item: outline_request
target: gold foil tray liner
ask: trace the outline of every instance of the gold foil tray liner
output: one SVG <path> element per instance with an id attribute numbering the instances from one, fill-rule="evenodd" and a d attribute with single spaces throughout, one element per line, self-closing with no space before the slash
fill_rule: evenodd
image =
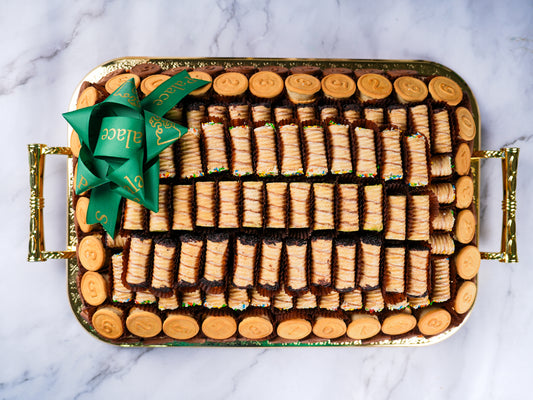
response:
<path id="1" fill-rule="evenodd" d="M 471 167 L 474 179 L 474 200 L 477 213 L 479 217 L 480 160 L 490 158 L 498 158 L 502 160 L 503 191 L 501 248 L 499 252 L 481 252 L 481 258 L 509 263 L 518 261 L 516 237 L 516 191 L 519 148 L 503 148 L 499 150 L 481 150 L 481 125 L 478 106 L 473 93 L 464 80 L 452 70 L 438 63 L 420 60 L 368 60 L 346 59 L 286 59 L 264 58 L 151 58 L 130 57 L 112 60 L 92 70 L 83 80 L 96 81 L 117 68 L 130 68 L 137 64 L 147 62 L 158 62 L 164 69 L 179 66 L 189 66 L 195 68 L 208 65 L 220 65 L 227 67 L 252 64 L 258 66 L 277 64 L 290 68 L 294 66 L 312 64 L 322 68 L 343 67 L 354 69 L 364 69 L 368 68 L 388 70 L 403 69 L 417 70 L 422 75 L 440 75 L 448 77 L 457 82 L 468 95 L 471 101 L 472 111 L 478 133 L 475 138 Z M 28 148 L 30 173 L 30 226 L 28 256 L 28 261 L 45 261 L 49 259 L 67 259 L 67 288 L 72 309 L 76 317 L 86 330 L 102 341 L 92 327 L 81 317 L 82 305 L 76 282 L 78 268 L 76 260 L 76 237 L 72 196 L 74 175 L 72 155 L 70 147 L 52 147 L 42 144 L 29 144 Z M 45 159 L 46 155 L 67 155 L 67 238 L 66 249 L 61 251 L 47 251 L 45 247 L 43 213 L 44 203 L 43 192 Z M 470 315 L 471 309 L 460 325 L 453 327 L 438 335 L 428 338 L 418 336 L 405 339 L 395 339 L 367 344 L 360 341 L 341 342 L 337 341 L 325 341 L 317 343 L 272 343 L 268 341 L 237 341 L 225 343 L 203 343 L 173 342 L 161 345 L 146 345 L 141 342 L 119 344 L 124 347 L 148 346 L 153 347 L 184 346 L 333 346 L 415 346 L 432 344 L 444 340 L 456 332 L 466 321 Z M 74 111 L 79 90 L 79 84 L 71 100 L 70 109 Z M 476 229 L 476 241 L 479 236 L 479 220 Z"/>

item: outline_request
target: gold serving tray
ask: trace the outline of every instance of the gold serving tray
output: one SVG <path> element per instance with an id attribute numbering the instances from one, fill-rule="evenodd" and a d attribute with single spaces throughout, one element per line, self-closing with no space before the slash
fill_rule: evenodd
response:
<path id="1" fill-rule="evenodd" d="M 472 308 L 460 324 L 432 337 L 415 336 L 407 339 L 393 339 L 368 343 L 358 340 L 340 341 L 303 341 L 288 343 L 273 343 L 269 341 L 256 341 L 210 342 L 196 343 L 175 341 L 171 339 L 165 344 L 147 344 L 140 341 L 112 342 L 101 338 L 85 319 L 81 316 L 82 304 L 76 282 L 77 271 L 76 252 L 77 239 L 75 229 L 73 201 L 72 197 L 74 168 L 70 147 L 50 147 L 43 144 L 28 144 L 30 171 L 30 227 L 28 261 L 45 261 L 49 259 L 66 259 L 67 267 L 67 290 L 70 303 L 75 316 L 83 327 L 97 339 L 124 347 L 212 346 L 263 347 L 302 346 L 416 346 L 434 344 L 451 336 L 463 326 L 472 311 Z M 128 69 L 139 63 L 153 62 L 158 64 L 164 69 L 180 66 L 188 66 L 194 68 L 210 65 L 221 65 L 225 67 L 244 65 L 279 65 L 289 68 L 300 65 L 316 65 L 323 69 L 333 67 L 344 67 L 352 69 L 365 69 L 369 68 L 387 70 L 408 69 L 415 70 L 424 76 L 439 75 L 449 77 L 460 85 L 464 92 L 469 96 L 478 134 L 474 140 L 474 151 L 471 164 L 474 181 L 474 203 L 479 217 L 480 160 L 486 158 L 498 158 L 502 159 L 503 195 L 502 244 L 499 252 L 481 252 L 482 259 L 511 263 L 518 262 L 516 240 L 516 181 L 519 148 L 506 148 L 495 151 L 481 151 L 481 126 L 478 105 L 471 90 L 463 79 L 452 70 L 438 63 L 420 60 L 307 59 L 271 58 L 154 58 L 128 57 L 115 59 L 98 66 L 86 75 L 82 81 L 95 82 L 110 72 L 118 68 Z M 45 155 L 61 154 L 67 156 L 67 242 L 65 251 L 46 251 L 43 233 L 43 179 Z M 75 110 L 81 81 L 71 99 L 69 110 Z M 477 222 L 476 242 L 479 237 L 479 220 Z"/>

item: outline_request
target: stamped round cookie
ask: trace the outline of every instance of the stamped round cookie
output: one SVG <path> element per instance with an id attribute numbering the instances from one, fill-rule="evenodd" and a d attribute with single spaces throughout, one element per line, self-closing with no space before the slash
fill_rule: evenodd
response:
<path id="1" fill-rule="evenodd" d="M 249 88 L 251 93 L 256 97 L 270 99 L 276 97 L 282 93 L 284 86 L 283 79 L 276 73 L 269 71 L 260 71 L 251 76 L 249 83 Z"/>
<path id="2" fill-rule="evenodd" d="M 366 101 L 376 99 L 383 99 L 387 97 L 391 94 L 393 87 L 389 80 L 385 77 L 381 75 L 372 73 L 361 75 L 357 81 L 357 88 L 359 89 L 360 97 L 361 101 Z"/>
<path id="3" fill-rule="evenodd" d="M 471 204 L 473 199 L 474 191 L 473 179 L 469 176 L 461 176 L 456 183 L 456 207 L 461 209 L 468 208 Z"/>
<path id="4" fill-rule="evenodd" d="M 131 310 L 129 315 L 126 320 L 126 326 L 129 332 L 135 335 L 140 337 L 147 338 L 153 337 L 160 333 L 162 328 L 162 323 L 160 317 L 154 313 L 149 311 L 144 310 L 135 307 L 131 309 Z"/>
<path id="5" fill-rule="evenodd" d="M 455 228 L 455 236 L 459 242 L 465 244 L 470 243 L 473 239 L 475 234 L 476 228 L 476 222 L 474 214 L 470 210 L 466 209 L 459 212 L 456 219 Z"/>
<path id="6" fill-rule="evenodd" d="M 267 317 L 263 316 L 249 316 L 251 317 L 244 318 L 239 324 L 238 328 L 239 334 L 249 339 L 253 340 L 257 340 L 265 338 L 272 334 L 274 328 L 271 322 Z"/>
<path id="7" fill-rule="evenodd" d="M 339 318 L 323 317 L 318 317 L 314 325 L 312 330 L 315 335 L 321 338 L 328 339 L 334 339 L 342 336 L 346 333 L 347 329 L 346 324 L 343 320 Z"/>
<path id="8" fill-rule="evenodd" d="M 81 142 L 80 142 L 78 134 L 73 130 L 72 130 L 70 138 L 70 146 L 73 156 L 78 157 L 79 157 L 79 153 L 81 148 Z"/>
<path id="9" fill-rule="evenodd" d="M 200 328 L 196 320 L 192 317 L 187 315 L 175 314 L 170 314 L 165 320 L 163 324 L 163 332 L 168 336 L 178 340 L 187 340 L 192 338 L 198 334 Z"/>
<path id="10" fill-rule="evenodd" d="M 451 320 L 451 316 L 449 312 L 441 308 L 431 307 L 422 311 L 418 323 L 418 327 L 421 333 L 428 336 L 435 335 L 439 334 L 446 330 L 450 324 Z"/>
<path id="11" fill-rule="evenodd" d="M 356 89 L 356 84 L 354 80 L 347 75 L 338 73 L 326 75 L 321 82 L 322 89 L 326 97 L 336 99 L 346 99 L 350 97 L 355 93 Z"/>
<path id="12" fill-rule="evenodd" d="M 227 339 L 234 335 L 237 330 L 237 324 L 234 318 L 230 316 L 209 316 L 204 319 L 201 327 L 202 331 L 208 338 L 220 340 Z"/>
<path id="13" fill-rule="evenodd" d="M 155 75 L 151 75 L 145 78 L 141 81 L 140 88 L 142 92 L 146 95 L 148 95 L 166 80 L 170 79 L 170 76 L 161 74 L 157 74 Z"/>
<path id="14" fill-rule="evenodd" d="M 91 86 L 83 90 L 78 97 L 77 102 L 77 109 L 88 107 L 95 105 L 98 99 L 99 94 L 96 88 L 92 86 Z"/>
<path id="15" fill-rule="evenodd" d="M 281 338 L 289 340 L 300 340 L 308 336 L 312 331 L 312 327 L 310 322 L 305 319 L 301 318 L 295 318 L 280 322 L 277 327 L 277 333 Z"/>
<path id="16" fill-rule="evenodd" d="M 216 93 L 222 96 L 232 97 L 233 96 L 239 96 L 245 93 L 248 88 L 248 80 L 244 74 L 236 72 L 229 72 L 220 74 L 213 82 L 213 87 Z"/>
<path id="17" fill-rule="evenodd" d="M 455 112 L 458 123 L 458 133 L 461 138 L 468 141 L 473 140 L 476 134 L 476 127 L 474 119 L 472 115 L 469 110 L 464 107 L 458 107 Z"/>
<path id="18" fill-rule="evenodd" d="M 201 71 L 195 71 L 197 70 L 189 72 L 189 76 L 194 79 L 198 79 L 203 80 L 209 82 L 209 83 L 191 92 L 190 95 L 194 96 L 195 97 L 200 97 L 206 94 L 212 86 L 212 77 L 207 72 Z"/>
<path id="19" fill-rule="evenodd" d="M 89 204 L 89 199 L 86 197 L 80 197 L 78 200 L 76 205 L 75 216 L 76 221 L 82 232 L 87 233 L 93 229 L 95 225 L 93 224 L 87 224 L 86 219 L 87 211 Z"/>
<path id="20" fill-rule="evenodd" d="M 432 97 L 436 101 L 442 101 L 446 103 L 451 106 L 455 106 L 460 103 L 463 97 L 463 93 L 459 85 L 454 81 L 448 78 L 441 76 L 437 76 L 432 79 L 429 83 L 429 91 Z"/>
<path id="21" fill-rule="evenodd" d="M 464 281 L 457 291 L 454 306 L 455 311 L 459 314 L 463 314 L 470 310 L 475 300 L 477 292 L 477 287 L 475 283 L 471 281 Z"/>
<path id="22" fill-rule="evenodd" d="M 481 260 L 481 256 L 479 250 L 476 246 L 470 245 L 466 246 L 459 251 L 455 258 L 455 262 L 458 275 L 462 278 L 467 280 L 471 279 L 476 276 L 479 270 Z"/>
<path id="23" fill-rule="evenodd" d="M 107 297 L 108 286 L 107 282 L 103 276 L 97 272 L 89 271 L 82 276 L 80 284 L 80 290 L 83 297 L 88 304 L 95 306 L 99 305 L 103 303 Z"/>
<path id="24" fill-rule="evenodd" d="M 140 84 L 140 78 L 138 75 L 131 73 L 127 73 L 123 74 L 117 75 L 108 80 L 105 84 L 105 88 L 108 93 L 111 94 L 123 84 L 130 79 L 134 78 L 135 87 L 138 88 Z"/>
<path id="25" fill-rule="evenodd" d="M 412 315 L 407 313 L 399 313 L 397 314 L 391 315 L 385 318 L 382 324 L 382 332 L 388 335 L 400 335 L 408 332 L 416 326 L 417 322 L 416 318 Z"/>
<path id="26" fill-rule="evenodd" d="M 419 102 L 425 100 L 428 94 L 428 90 L 426 84 L 419 79 L 413 77 L 407 76 L 403 76 L 396 79 L 393 85 L 399 102 L 405 104 L 412 102 Z"/>
<path id="27" fill-rule="evenodd" d="M 151 75 L 159 74 L 162 70 L 162 69 L 159 65 L 152 63 L 140 63 L 142 64 L 138 64 L 131 68 L 131 73 L 135 74 L 141 78 L 142 79 L 147 77 Z"/>
<path id="28" fill-rule="evenodd" d="M 109 306 L 99 308 L 93 315 L 91 321 L 95 330 L 102 336 L 109 339 L 116 339 L 123 335 L 123 325 L 122 321 L 123 311 L 117 307 Z"/>
<path id="29" fill-rule="evenodd" d="M 317 93 L 321 90 L 321 82 L 315 77 L 309 74 L 303 74 L 299 73 L 288 76 L 285 81 L 285 85 L 289 99 L 294 103 L 305 104 L 313 102 Z"/>
<path id="30" fill-rule="evenodd" d="M 353 314 L 351 318 L 352 318 L 352 322 L 348 325 L 347 331 L 347 335 L 351 338 L 355 340 L 361 340 L 370 338 L 374 336 L 379 333 L 381 329 L 381 325 L 378 318 L 373 315 L 357 314 Z"/>
<path id="31" fill-rule="evenodd" d="M 78 249 L 78 255 L 81 263 L 84 268 L 90 271 L 96 271 L 100 269 L 104 264 L 106 256 L 104 246 L 101 239 L 100 235 L 91 235 L 83 238 L 79 244 Z"/>
<path id="32" fill-rule="evenodd" d="M 457 174 L 462 175 L 466 175 L 470 172 L 471 156 L 470 147 L 466 143 L 462 143 L 458 146 L 454 161 Z"/>

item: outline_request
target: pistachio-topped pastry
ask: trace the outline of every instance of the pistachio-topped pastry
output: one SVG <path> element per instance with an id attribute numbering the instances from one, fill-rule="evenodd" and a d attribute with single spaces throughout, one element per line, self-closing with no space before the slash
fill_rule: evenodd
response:
<path id="1" fill-rule="evenodd" d="M 313 76 L 308 74 L 294 74 L 287 77 L 285 81 L 285 85 L 289 99 L 294 103 L 301 104 L 310 103 L 314 101 L 317 94 L 321 88 L 321 84 L 319 80 Z"/>

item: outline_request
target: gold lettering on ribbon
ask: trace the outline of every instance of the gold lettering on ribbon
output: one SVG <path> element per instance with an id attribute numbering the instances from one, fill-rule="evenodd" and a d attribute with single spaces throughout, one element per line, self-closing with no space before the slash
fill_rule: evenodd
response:
<path id="1" fill-rule="evenodd" d="M 129 176 L 124 176 L 124 179 L 127 180 L 130 186 L 124 186 L 124 189 L 128 190 L 131 194 L 135 194 L 136 193 L 144 187 L 144 183 L 142 177 L 138 175 L 134 178 L 133 183 L 131 180 Z"/>
<path id="2" fill-rule="evenodd" d="M 81 175 L 79 179 L 78 178 L 78 183 L 77 187 L 78 191 L 81 187 L 85 187 L 88 186 L 88 181 Z"/>
<path id="3" fill-rule="evenodd" d="M 106 140 L 108 136 L 109 131 L 107 130 L 109 129 L 105 128 L 101 131 L 105 133 L 105 134 L 101 136 L 101 140 Z"/>
<path id="4" fill-rule="evenodd" d="M 163 128 L 169 129 L 170 128 L 174 129 L 181 134 L 181 131 L 177 128 L 175 124 L 165 119 L 158 116 L 151 116 L 149 123 L 153 128 L 156 128 L 156 135 L 158 139 L 157 141 L 157 145 L 160 146 L 171 143 L 177 139 L 175 137 L 165 141 L 160 137 L 163 132 Z"/>
<path id="5" fill-rule="evenodd" d="M 107 224 L 108 223 L 108 219 L 107 215 L 104 214 L 103 215 L 99 209 L 95 214 L 95 218 L 101 223 L 103 224 Z M 98 215 L 101 214 L 100 216 Z"/>
<path id="6" fill-rule="evenodd" d="M 115 92 L 113 94 L 114 96 L 121 97 L 126 99 L 128 103 L 137 108 L 141 107 L 140 106 L 140 102 L 139 99 L 137 95 L 135 86 L 133 86 L 132 91 L 131 93 L 127 92 L 123 93 L 119 93 Z"/>
<path id="7" fill-rule="evenodd" d="M 194 79 L 189 77 L 190 78 L 184 78 L 184 80 L 177 81 L 166 89 L 165 90 L 158 98 L 153 100 L 153 104 L 160 106 L 161 105 L 169 98 L 169 96 L 177 91 L 182 91 L 186 90 L 186 86 L 189 84 L 193 83 L 196 81 Z"/>
<path id="8" fill-rule="evenodd" d="M 118 129 L 117 132 L 117 140 L 119 141 L 123 141 L 125 139 L 126 133 L 126 129 Z M 128 140 L 126 143 L 126 148 L 128 148 Z M 128 138 L 129 140 L 129 137 Z"/>
<path id="9" fill-rule="evenodd" d="M 136 131 L 128 129 L 128 130 L 121 128 L 116 129 L 114 128 L 103 128 L 102 131 L 101 140 L 113 140 L 115 139 L 122 142 L 125 141 L 125 148 L 130 148 L 131 141 L 137 144 L 142 144 L 143 131 Z"/>

